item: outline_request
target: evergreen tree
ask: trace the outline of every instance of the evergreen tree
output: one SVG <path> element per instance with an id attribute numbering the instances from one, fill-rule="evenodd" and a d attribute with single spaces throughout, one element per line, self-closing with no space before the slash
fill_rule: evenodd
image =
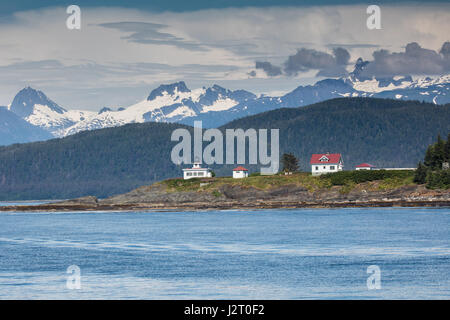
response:
<path id="1" fill-rule="evenodd" d="M 449 132 L 447 139 L 446 144 L 445 142 L 444 158 L 446 162 L 450 162 L 450 134 Z"/>
<path id="2" fill-rule="evenodd" d="M 421 163 L 423 162 L 419 162 L 417 169 L 415 172 L 414 181 L 415 182 L 419 184 L 423 184 L 426 182 L 427 172 L 427 168 Z"/>
<path id="3" fill-rule="evenodd" d="M 434 147 L 435 169 L 440 169 L 442 168 L 442 164 L 445 160 L 445 143 L 442 139 L 440 135 L 438 135 L 438 138 L 436 143 Z"/>
<path id="4" fill-rule="evenodd" d="M 425 154 L 424 161 L 424 165 L 429 168 L 433 168 L 435 164 L 434 153 L 434 145 L 430 145 L 427 149 Z"/>
<path id="5" fill-rule="evenodd" d="M 427 149 L 424 161 L 424 166 L 420 161 L 419 163 L 414 178 L 414 182 L 421 184 L 426 183 L 427 188 L 435 189 L 437 188 L 446 189 L 450 188 L 450 170 L 443 170 L 443 163 L 449 161 L 450 135 L 447 141 L 441 139 L 440 135 L 438 135 L 437 142 L 429 146 Z"/>
<path id="6" fill-rule="evenodd" d="M 288 172 L 294 172 L 298 170 L 299 168 L 298 163 L 298 159 L 291 153 L 284 153 L 282 157 L 282 159 L 283 171 Z"/>

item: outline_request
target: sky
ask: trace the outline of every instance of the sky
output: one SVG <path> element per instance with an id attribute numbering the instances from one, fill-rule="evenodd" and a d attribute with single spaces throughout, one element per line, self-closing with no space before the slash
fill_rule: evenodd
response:
<path id="1" fill-rule="evenodd" d="M 41 90 L 62 107 L 69 109 L 99 110 L 104 107 L 124 107 L 145 99 L 152 89 L 160 85 L 184 80 L 191 89 L 218 84 L 229 89 L 246 89 L 257 94 L 280 95 L 290 91 L 301 85 L 311 84 L 325 77 L 346 76 L 358 58 L 371 61 L 368 76 L 388 76 L 392 74 L 442 75 L 450 73 L 450 3 L 444 1 L 423 4 L 405 1 L 378 1 L 367 3 L 360 1 L 315 1 L 273 0 L 145 1 L 45 1 L 16 0 L 0 2 L 0 105 L 8 105 L 21 88 L 28 86 Z M 81 10 L 81 29 L 69 30 L 65 24 L 70 15 L 65 11 L 70 4 L 77 4 Z M 369 4 L 378 4 L 381 11 L 381 29 L 368 29 L 366 22 L 370 15 L 366 11 Z"/>

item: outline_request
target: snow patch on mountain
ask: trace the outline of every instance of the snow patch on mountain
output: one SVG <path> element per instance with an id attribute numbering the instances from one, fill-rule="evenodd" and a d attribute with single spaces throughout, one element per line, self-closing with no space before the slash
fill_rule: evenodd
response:
<path id="1" fill-rule="evenodd" d="M 33 107 L 32 113 L 28 116 L 23 119 L 36 126 L 46 129 L 56 135 L 60 130 L 71 126 L 78 122 L 88 119 L 94 118 L 95 112 L 74 110 L 67 111 L 60 113 L 56 111 L 50 107 L 46 105 L 35 104 Z"/>
<path id="2" fill-rule="evenodd" d="M 440 76 L 433 77 L 427 76 L 422 76 L 414 77 L 414 82 L 411 86 L 418 88 L 426 88 L 431 86 L 438 85 L 449 84 L 450 82 L 450 75 L 444 75 Z"/>
<path id="3" fill-rule="evenodd" d="M 244 91 L 233 91 L 227 90 L 216 85 L 211 88 L 201 88 L 193 90 L 188 89 L 184 82 L 180 82 L 169 85 L 162 85 L 152 91 L 146 100 L 141 101 L 122 110 L 114 111 L 104 108 L 101 113 L 96 114 L 76 123 L 71 126 L 57 132 L 57 136 L 64 136 L 73 134 L 82 131 L 123 125 L 129 123 L 141 123 L 150 121 L 161 122 L 180 122 L 182 119 L 195 117 L 200 114 L 215 112 L 220 112 L 228 110 L 239 104 L 240 101 L 230 97 L 241 97 L 243 102 L 248 97 L 252 98 L 254 94 Z"/>
<path id="4" fill-rule="evenodd" d="M 129 123 L 158 122 L 173 122 L 191 125 L 197 120 L 203 121 L 204 127 L 217 127 L 235 119 L 275 109 L 299 107 L 334 98 L 349 97 L 368 97 L 426 101 L 438 104 L 450 103 L 450 75 L 436 76 L 421 76 L 367 77 L 365 71 L 369 62 L 358 59 L 354 69 L 347 77 L 336 79 L 326 79 L 318 81 L 313 85 L 300 86 L 284 95 L 273 97 L 262 94 L 258 96 L 244 90 L 229 90 L 217 85 L 190 90 L 183 81 L 170 84 L 163 84 L 151 91 L 146 99 L 125 108 L 104 107 L 98 112 L 75 110 L 67 111 L 45 96 L 42 92 L 28 87 L 21 90 L 7 108 L 29 123 L 44 129 L 58 138 L 84 131 L 124 125 Z"/>
<path id="5" fill-rule="evenodd" d="M 53 110 L 53 109 L 46 105 L 34 104 L 30 115 L 24 118 L 25 120 L 34 125 L 47 129 L 51 129 L 55 127 L 60 127 L 69 126 L 74 124 L 74 122 L 68 119 L 63 113 L 59 113 Z"/>
<path id="6" fill-rule="evenodd" d="M 202 113 L 218 111 L 223 111 L 228 110 L 238 104 L 238 102 L 232 99 L 228 98 L 224 98 L 220 97 L 216 102 L 211 105 L 205 105 L 201 111 Z"/>
<path id="7" fill-rule="evenodd" d="M 368 93 L 378 93 L 383 91 L 387 91 L 407 88 L 408 87 L 412 85 L 411 81 L 402 81 L 398 84 L 390 83 L 386 86 L 382 86 L 380 85 L 380 81 L 375 78 L 371 79 L 372 80 L 358 81 L 352 82 L 354 90 L 365 92 Z M 400 81 L 399 77 L 395 77 L 398 79 L 395 81 Z"/>

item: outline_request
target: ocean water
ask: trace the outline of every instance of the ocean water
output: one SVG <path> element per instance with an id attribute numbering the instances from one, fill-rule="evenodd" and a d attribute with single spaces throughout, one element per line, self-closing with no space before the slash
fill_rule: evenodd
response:
<path id="1" fill-rule="evenodd" d="M 34 205 L 45 204 L 53 202 L 55 202 L 55 200 L 44 200 L 40 201 L 0 201 L 0 206 L 10 206 L 27 205 Z"/>
<path id="2" fill-rule="evenodd" d="M 374 208 L 350 209 L 314 209 L 186 212 L 140 212 L 0 213 L 0 299 L 450 299 L 450 208 Z M 77 265 L 80 270 L 80 289 L 69 289 L 67 267 Z M 374 265 L 379 267 L 379 289 L 369 289 L 367 268 Z"/>

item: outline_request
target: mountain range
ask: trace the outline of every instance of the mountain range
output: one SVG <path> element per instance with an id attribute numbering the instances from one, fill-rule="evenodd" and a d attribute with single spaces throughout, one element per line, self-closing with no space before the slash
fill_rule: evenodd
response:
<path id="1" fill-rule="evenodd" d="M 140 186 L 164 179 L 182 176 L 182 167 L 171 162 L 171 151 L 176 142 L 171 141 L 171 133 L 178 128 L 194 129 L 183 124 L 150 122 L 146 123 L 128 124 L 123 126 L 82 132 L 59 139 L 0 147 L 0 200 L 49 199 L 63 199 L 89 195 L 103 197 L 126 192 Z M 355 165 L 365 162 L 381 167 L 415 167 L 424 157 L 425 151 L 440 133 L 445 138 L 450 131 L 450 104 L 437 106 L 431 103 L 369 98 L 338 98 L 299 108 L 283 108 L 235 120 L 219 128 L 223 133 L 228 128 L 279 128 L 280 155 L 285 152 L 292 152 L 299 160 L 300 169 L 310 171 L 309 159 L 312 153 L 330 152 L 343 154 L 344 169 L 352 169 Z M 211 165 L 218 176 L 230 176 L 233 165 Z M 258 171 L 258 165 L 243 165 L 252 172 Z"/>
<path id="2" fill-rule="evenodd" d="M 385 98 L 400 100 L 415 100 L 441 104 L 450 103 L 450 75 L 434 77 L 419 77 L 403 76 L 384 78 L 366 78 L 360 75 L 369 62 L 358 59 L 352 72 L 344 78 L 320 80 L 313 85 L 301 86 L 282 96 L 274 97 L 259 95 L 243 90 L 229 90 L 217 85 L 190 90 L 183 81 L 162 85 L 151 91 L 147 98 L 131 106 L 114 110 L 105 107 L 98 112 L 77 110 L 67 110 L 50 99 L 42 92 L 29 87 L 22 89 L 15 97 L 7 109 L 26 122 L 45 131 L 51 135 L 27 135 L 27 131 L 20 126 L 16 127 L 5 120 L 0 124 L 0 130 L 5 130 L 5 127 L 15 128 L 15 136 L 22 139 L 3 139 L 0 143 L 5 144 L 34 141 L 38 137 L 45 139 L 52 137 L 63 137 L 83 131 L 119 126 L 130 123 L 157 122 L 177 123 L 191 125 L 197 120 L 203 121 L 203 127 L 218 127 L 239 118 L 281 108 L 294 108 L 340 97 L 362 97 Z"/>

